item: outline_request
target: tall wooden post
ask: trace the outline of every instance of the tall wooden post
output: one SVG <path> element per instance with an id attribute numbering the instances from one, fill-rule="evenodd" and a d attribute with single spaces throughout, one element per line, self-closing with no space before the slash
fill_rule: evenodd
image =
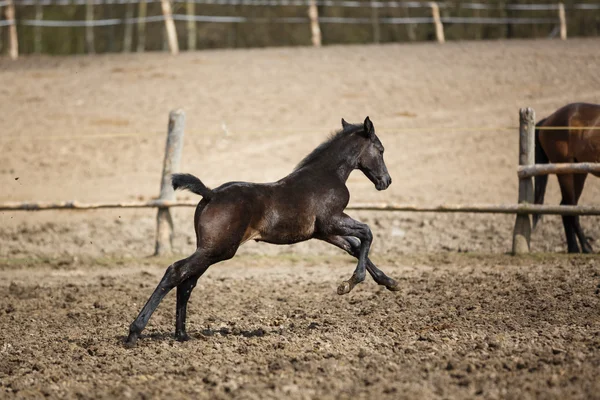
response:
<path id="1" fill-rule="evenodd" d="M 34 28 L 34 53 L 39 54 L 42 52 L 42 27 L 37 24 Z M 41 4 L 41 0 L 37 0 L 35 4 L 35 21 L 43 21 L 43 5 Z"/>
<path id="2" fill-rule="evenodd" d="M 560 24 L 560 37 L 563 41 L 567 39 L 567 30 L 566 17 L 564 3 L 560 2 L 558 5 L 559 18 Z"/>
<path id="3" fill-rule="evenodd" d="M 90 53 L 95 53 L 94 29 L 92 24 L 94 19 L 94 7 L 93 0 L 86 0 L 86 27 L 85 36 L 87 52 Z"/>
<path id="4" fill-rule="evenodd" d="M 535 164 L 535 111 L 531 108 L 526 108 L 519 111 L 520 118 L 519 147 L 519 166 L 529 166 Z M 517 214 L 516 221 L 513 233 L 513 239 L 512 254 L 518 254 L 528 253 L 530 249 L 531 223 L 529 214 Z M 533 177 L 519 179 L 519 188 L 518 203 L 521 204 L 525 203 L 530 204 L 534 204 L 534 194 Z"/>
<path id="5" fill-rule="evenodd" d="M 309 4 L 308 15 L 310 20 L 311 28 L 311 35 L 312 43 L 314 47 L 320 47 L 322 44 L 321 29 L 320 31 L 318 11 L 317 7 L 316 0 L 309 0 Z"/>
<path id="6" fill-rule="evenodd" d="M 475 39 L 477 40 L 481 40 L 482 36 L 482 26 L 478 24 L 474 24 L 475 26 L 473 27 L 475 31 Z M 473 17 L 476 18 L 480 18 L 481 16 L 481 14 L 480 9 L 476 8 L 473 11 Z"/>
<path id="7" fill-rule="evenodd" d="M 188 18 L 187 25 L 188 46 L 188 50 L 196 50 L 197 39 L 196 28 L 196 21 L 192 19 L 195 15 L 195 1 L 188 1 L 186 4 L 186 9 Z"/>
<path id="8" fill-rule="evenodd" d="M 179 171 L 183 143 L 185 119 L 185 113 L 181 109 L 170 111 L 169 118 L 168 133 L 161 183 L 159 200 L 175 200 L 175 194 L 171 182 L 171 175 Z M 172 251 L 173 221 L 168 207 L 162 207 L 158 209 L 157 218 L 157 230 L 155 250 L 154 255 L 163 255 L 168 254 Z"/>
<path id="9" fill-rule="evenodd" d="M 162 10 L 165 20 L 165 24 L 166 32 L 168 39 L 169 46 L 171 54 L 179 54 L 179 49 L 177 35 L 173 18 L 170 0 L 161 0 L 161 4 Z"/>
<path id="10" fill-rule="evenodd" d="M 145 19 L 147 15 L 147 4 L 146 0 L 140 0 L 138 7 L 138 14 L 137 37 L 137 52 L 144 52 L 145 48 L 145 39 L 146 23 Z"/>
<path id="11" fill-rule="evenodd" d="M 417 25 L 412 23 L 407 23 L 409 24 L 404 24 L 406 28 L 407 38 L 408 36 L 409 41 L 415 41 L 416 39 L 416 29 Z M 411 16 L 409 10 L 409 8 L 405 5 L 404 5 L 400 7 L 401 13 L 401 17 L 410 18 Z"/>
<path id="12" fill-rule="evenodd" d="M 375 2 L 375 0 L 371 0 L 370 4 L 371 6 L 371 21 L 373 33 L 373 43 L 380 43 L 380 35 L 379 14 L 379 10 Z"/>
<path id="13" fill-rule="evenodd" d="M 5 13 L 7 21 L 11 23 L 9 26 L 9 50 L 10 58 L 14 60 L 18 58 L 18 40 L 15 15 L 15 10 L 13 0 L 8 0 L 7 8 Z"/>
<path id="14" fill-rule="evenodd" d="M 115 52 L 115 25 L 112 24 L 104 28 L 108 30 L 108 52 Z M 103 16 L 106 16 L 109 20 L 114 18 L 115 14 L 115 8 L 113 4 L 106 4 L 103 11 Z"/>
<path id="15" fill-rule="evenodd" d="M 436 34 L 436 38 L 438 42 L 439 43 L 443 43 L 445 42 L 445 38 L 443 26 L 440 15 L 439 8 L 438 4 L 435 2 L 431 2 L 430 4 L 432 15 L 434 21 Z"/>
<path id="16" fill-rule="evenodd" d="M 133 25 L 131 20 L 133 17 L 133 1 L 128 1 L 126 5 L 125 16 L 126 21 L 125 22 L 124 32 L 123 47 L 123 52 L 131 52 L 132 47 Z"/>

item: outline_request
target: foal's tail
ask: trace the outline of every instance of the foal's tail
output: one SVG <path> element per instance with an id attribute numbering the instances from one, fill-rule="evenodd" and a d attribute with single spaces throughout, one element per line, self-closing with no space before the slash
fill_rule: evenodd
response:
<path id="1" fill-rule="evenodd" d="M 213 191 L 207 187 L 196 177 L 190 174 L 184 173 L 186 174 L 172 174 L 172 185 L 175 190 L 182 189 L 186 189 L 196 194 L 200 195 L 207 200 L 210 200 L 213 194 Z"/>
<path id="2" fill-rule="evenodd" d="M 535 135 L 535 164 L 545 164 L 549 163 L 549 159 L 547 155 L 541 145 L 539 138 L 539 129 L 536 129 L 544 123 L 546 119 L 543 119 L 536 124 Z M 535 185 L 535 189 L 534 204 L 543 204 L 547 184 L 548 180 L 548 175 L 539 175 L 534 178 Z M 542 214 L 533 214 L 533 229 L 535 229 L 536 225 L 542 218 Z"/>

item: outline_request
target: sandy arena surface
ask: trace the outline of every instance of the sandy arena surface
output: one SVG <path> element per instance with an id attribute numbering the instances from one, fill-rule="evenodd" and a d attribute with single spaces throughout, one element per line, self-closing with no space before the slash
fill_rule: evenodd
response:
<path id="1" fill-rule="evenodd" d="M 170 263 L 194 251 L 193 208 L 174 209 L 176 257 L 146 258 L 154 248 L 155 210 L 112 210 L 81 212 L 0 212 L 0 397 L 99 398 L 103 397 L 298 398 L 470 398 L 600 398 L 600 266 L 595 255 L 568 257 L 560 217 L 548 216 L 532 237 L 533 255 L 521 258 L 508 257 L 514 216 L 352 212 L 353 216 L 370 224 L 375 236 L 371 257 L 382 269 L 400 281 L 403 290 L 393 294 L 368 281 L 343 298 L 334 294 L 337 284 L 351 275 L 355 261 L 322 243 L 275 246 L 258 243 L 245 244 L 234 259 L 209 269 L 190 299 L 189 331 L 195 340 L 182 344 L 173 341 L 174 295 L 167 296 L 134 350 L 121 346 L 127 328 Z M 234 180 L 267 182 L 279 179 L 339 125 L 341 116 L 356 123 L 369 114 L 386 149 L 386 163 L 395 183 L 381 193 L 358 171 L 348 180 L 353 202 L 450 203 L 515 203 L 517 196 L 518 107 L 533 106 L 539 119 L 571 101 L 600 102 L 600 39 L 459 43 L 208 51 L 169 56 L 158 54 L 69 57 L 26 57 L 16 62 L 0 58 L 0 150 L 0 201 L 77 201 L 90 202 L 148 200 L 158 195 L 168 112 L 180 106 L 187 114 L 182 170 L 197 175 L 210 187 Z M 600 181 L 589 177 L 580 204 L 597 204 Z M 599 218 L 584 217 L 581 224 L 589 237 L 600 238 Z M 561 201 L 555 178 L 549 180 L 547 204 Z"/>

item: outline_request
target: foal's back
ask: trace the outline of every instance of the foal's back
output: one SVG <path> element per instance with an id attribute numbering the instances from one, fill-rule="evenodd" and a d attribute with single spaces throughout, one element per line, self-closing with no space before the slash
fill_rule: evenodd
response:
<path id="1" fill-rule="evenodd" d="M 275 244 L 287 244 L 301 242 L 314 237 L 318 220 L 333 210 L 343 210 L 348 203 L 349 195 L 342 184 L 344 193 L 339 195 L 340 190 L 335 190 L 335 185 L 310 174 L 297 171 L 276 182 L 270 183 L 230 182 L 214 189 L 211 201 L 198 207 L 196 222 L 196 229 L 204 240 L 219 239 L 223 236 L 217 232 L 227 231 L 231 239 L 231 246 L 236 242 L 240 244 L 250 240 L 262 241 Z"/>

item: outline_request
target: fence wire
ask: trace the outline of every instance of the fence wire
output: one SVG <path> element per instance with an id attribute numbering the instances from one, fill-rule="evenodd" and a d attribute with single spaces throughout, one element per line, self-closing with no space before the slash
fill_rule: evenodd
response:
<path id="1" fill-rule="evenodd" d="M 47 20 L 29 19 L 17 21 L 20 25 L 52 28 L 57 27 L 97 27 L 129 24 L 163 22 L 166 18 L 162 15 L 144 17 L 85 20 Z M 309 17 L 254 17 L 175 14 L 173 18 L 178 21 L 210 22 L 215 23 L 271 23 L 304 24 L 310 22 Z M 441 18 L 441 23 L 456 24 L 552 24 L 559 22 L 558 18 L 482 17 L 458 17 L 446 16 Z M 374 1 L 370 2 L 350 0 L 316 0 L 316 4 L 320 6 L 358 8 L 429 8 L 432 3 L 426 2 Z M 232 6 L 240 5 L 249 6 L 266 6 L 270 7 L 287 6 L 308 6 L 311 2 L 308 0 L 174 0 L 178 3 L 192 2 L 198 4 Z M 40 5 L 44 6 L 57 5 L 76 5 L 137 4 L 143 1 L 147 3 L 157 3 L 161 0 L 16 0 L 15 5 L 23 6 Z M 435 21 L 430 17 L 390 17 L 377 19 L 377 23 L 394 25 L 409 24 L 430 24 Z M 372 24 L 374 19 L 365 17 L 319 17 L 319 23 L 330 24 Z M 536 11 L 559 10 L 558 4 L 507 4 L 504 8 L 508 10 L 527 11 Z M 466 9 L 485 10 L 497 9 L 499 7 L 485 3 L 464 3 L 459 6 Z M 595 10 L 600 9 L 600 4 L 584 3 L 573 4 L 570 8 L 584 10 Z M 14 25 L 14 20 L 0 21 L 0 27 Z M 439 3 L 440 7 L 450 8 L 453 3 L 447 2 Z M 8 5 L 8 0 L 0 1 L 0 6 Z"/>
<path id="2" fill-rule="evenodd" d="M 165 132 L 153 131 L 142 132 L 104 133 L 81 135 L 50 135 L 38 136 L 6 135 L 0 136 L 0 140 L 21 140 L 26 139 L 45 140 L 49 141 L 58 140 L 100 139 L 115 138 L 145 137 L 163 135 Z M 378 128 L 377 131 L 381 133 L 391 134 L 406 133 L 431 132 L 491 132 L 510 131 L 515 132 L 519 130 L 519 126 L 482 126 L 478 127 L 419 127 L 387 128 Z M 542 126 L 535 129 L 541 131 L 549 131 L 564 130 L 568 131 L 579 130 L 600 130 L 600 126 L 571 127 L 569 126 Z M 304 135 L 315 132 L 315 130 L 295 130 L 293 131 L 276 131 L 279 133 L 290 135 Z M 235 133 L 234 137 L 262 133 L 276 133 L 273 131 L 242 131 Z M 207 132 L 187 132 L 186 135 L 191 136 L 198 136 Z M 217 135 L 217 132 L 210 132 L 211 135 Z"/>

